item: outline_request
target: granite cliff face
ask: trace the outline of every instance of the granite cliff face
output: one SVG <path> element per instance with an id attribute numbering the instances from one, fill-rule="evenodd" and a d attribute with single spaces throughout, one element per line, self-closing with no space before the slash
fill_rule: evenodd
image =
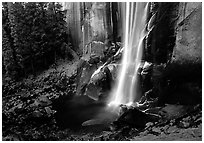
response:
<path id="1" fill-rule="evenodd" d="M 171 93 L 180 97 L 182 95 L 181 99 L 183 99 L 183 95 L 185 89 L 194 90 L 189 86 L 200 87 L 202 72 L 202 22 L 202 3 L 194 2 L 166 3 L 159 3 L 151 2 L 149 5 L 149 13 L 147 21 L 149 21 L 147 27 L 152 29 L 146 37 L 143 56 L 143 60 L 154 64 L 152 79 L 158 70 L 162 77 L 156 77 L 159 83 L 159 91 L 161 96 L 170 96 L 167 91 L 175 88 L 175 93 Z M 77 51 L 83 51 L 81 54 L 84 60 L 89 61 L 94 54 L 100 61 L 104 56 L 104 51 L 111 48 L 111 44 L 120 41 L 123 35 L 124 15 L 123 10 L 124 3 L 95 2 L 89 3 L 84 2 L 82 3 L 64 3 L 64 9 L 67 10 L 67 16 L 68 28 L 74 44 Z M 158 84 L 153 81 L 152 85 L 158 85 Z M 170 87 L 168 81 L 172 81 Z M 160 72 L 159 68 L 163 69 Z M 102 62 L 106 62 L 106 59 Z M 90 73 L 89 80 L 90 79 L 91 75 Z M 83 81 L 79 82 L 83 84 Z M 179 93 L 177 95 L 177 89 Z"/>
<path id="2" fill-rule="evenodd" d="M 113 41 L 118 38 L 122 36 L 122 12 L 121 6 L 122 8 L 122 3 L 100 2 L 64 2 L 63 5 L 63 9 L 67 11 L 66 18 L 68 29 L 68 31 L 70 35 L 72 43 L 75 49 L 83 56 L 89 58 L 91 54 L 101 55 L 105 49 L 105 46 L 111 42 L 108 41 Z"/>
<path id="3" fill-rule="evenodd" d="M 186 63 L 190 63 L 201 64 L 202 60 L 202 3 L 194 3 L 188 2 L 190 3 L 181 3 L 180 2 L 178 11 L 179 10 L 178 14 L 179 18 L 176 25 L 176 43 L 173 51 L 172 58 L 172 62 L 181 63 L 179 64 Z"/>

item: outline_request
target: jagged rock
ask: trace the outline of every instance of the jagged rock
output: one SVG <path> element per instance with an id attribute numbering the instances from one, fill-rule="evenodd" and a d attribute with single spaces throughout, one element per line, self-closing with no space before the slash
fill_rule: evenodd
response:
<path id="1" fill-rule="evenodd" d="M 140 136 L 145 136 L 150 132 L 147 130 L 144 131 L 139 133 Z"/>
<path id="2" fill-rule="evenodd" d="M 87 61 L 91 64 L 96 64 L 100 61 L 100 57 L 94 54 L 93 53 L 90 57 L 89 61 Z"/>
<path id="3" fill-rule="evenodd" d="M 94 136 L 93 141 L 102 141 L 102 136 L 98 136 L 100 137 L 95 137 Z"/>
<path id="4" fill-rule="evenodd" d="M 168 124 L 166 125 L 165 126 L 161 128 L 165 134 L 166 133 L 167 133 L 168 128 L 169 130 L 169 125 Z"/>
<path id="5" fill-rule="evenodd" d="M 158 98 L 157 98 L 153 100 L 148 100 L 146 99 L 142 104 L 138 104 L 137 108 L 141 110 L 146 112 L 147 114 L 148 110 L 149 110 L 157 106 L 158 104 Z"/>
<path id="6" fill-rule="evenodd" d="M 43 116 L 43 115 L 40 111 L 36 110 L 32 113 L 32 117 L 37 118 L 39 118 Z"/>
<path id="7" fill-rule="evenodd" d="M 155 114 L 159 114 L 159 111 L 163 108 L 161 107 L 156 107 L 152 108 L 149 108 L 143 111 L 146 113 Z"/>
<path id="8" fill-rule="evenodd" d="M 8 135 L 10 136 L 3 137 L 2 140 L 3 141 L 22 141 L 22 139 L 17 135 Z"/>
<path id="9" fill-rule="evenodd" d="M 189 116 L 188 117 L 184 118 L 180 121 L 179 120 L 178 126 L 182 128 L 187 128 L 191 126 L 192 124 L 193 126 L 193 122 L 196 122 L 192 120 L 194 119 Z"/>
<path id="10" fill-rule="evenodd" d="M 114 56 L 115 61 L 117 58 L 116 59 L 116 54 L 119 50 L 121 47 L 121 43 L 119 42 L 117 42 L 117 44 L 112 43 L 112 46 L 108 47 L 104 52 L 105 56 L 104 55 L 104 60 L 108 60 L 107 59 Z"/>
<path id="11" fill-rule="evenodd" d="M 95 71 L 91 77 L 91 78 L 86 88 L 85 95 L 86 95 L 95 100 L 99 100 L 100 97 L 100 100 L 102 100 L 106 98 L 103 94 L 110 90 L 111 86 L 112 78 L 112 76 L 109 69 L 107 67 L 103 67 L 96 70 L 99 70 L 99 72 Z"/>
<path id="12" fill-rule="evenodd" d="M 153 132 L 160 134 L 161 132 L 160 128 L 156 127 L 153 127 L 152 129 L 152 133 Z"/>
<path id="13" fill-rule="evenodd" d="M 48 106 L 52 104 L 52 100 L 51 102 L 46 95 L 43 95 L 38 98 L 38 99 L 41 106 Z"/>
<path id="14" fill-rule="evenodd" d="M 23 106 L 23 102 L 22 104 L 19 104 L 15 106 L 8 110 L 8 112 L 11 112 L 15 114 L 15 113 L 17 110 L 21 110 Z"/>
<path id="15" fill-rule="evenodd" d="M 186 122 L 184 121 L 179 123 L 179 127 L 186 128 L 190 127 L 191 123 L 190 125 L 190 122 Z"/>
<path id="16" fill-rule="evenodd" d="M 89 60 L 92 54 L 93 54 L 99 57 L 103 57 L 104 56 L 105 44 L 103 42 L 99 41 L 92 41 L 86 45 L 84 49 L 85 53 L 84 51 L 84 56 L 88 58 Z"/>
<path id="17" fill-rule="evenodd" d="M 149 123 L 146 123 L 145 127 L 146 125 L 146 128 L 148 128 L 154 125 L 152 122 L 147 122 Z"/>
<path id="18" fill-rule="evenodd" d="M 86 87 L 89 82 L 92 75 L 97 68 L 97 65 L 95 64 L 89 64 L 88 61 L 82 58 L 79 63 L 78 65 L 77 72 L 77 78 L 76 76 L 77 83 L 77 87 L 76 89 L 77 93 L 75 94 L 79 95 L 84 94 Z"/>
<path id="19" fill-rule="evenodd" d="M 42 107 L 51 105 L 52 103 L 45 95 L 41 95 L 39 98 L 35 99 L 34 103 L 31 104 L 30 107 L 37 107 L 42 106 Z"/>
<path id="20" fill-rule="evenodd" d="M 119 64 L 108 64 L 107 67 L 109 70 L 112 76 L 112 80 L 115 81 L 117 77 L 119 68 L 121 65 Z"/>
<path id="21" fill-rule="evenodd" d="M 54 111 L 49 108 L 51 107 L 46 107 L 44 108 L 49 118 L 54 112 Z"/>
<path id="22" fill-rule="evenodd" d="M 160 110 L 159 113 L 162 117 L 164 120 L 170 120 L 178 118 L 188 113 L 191 107 L 191 106 L 176 105 L 172 105 L 168 104 Z"/>
<path id="23" fill-rule="evenodd" d="M 146 123 L 150 122 L 154 122 L 159 120 L 160 119 L 159 116 L 156 116 L 152 114 L 147 114 L 141 111 L 136 108 L 131 108 L 129 109 L 122 114 L 114 123 L 115 124 L 120 127 L 121 126 L 128 125 L 132 127 L 143 128 L 145 127 Z"/>
<path id="24" fill-rule="evenodd" d="M 170 126 L 167 131 L 167 133 L 170 133 L 168 134 L 179 132 L 179 129 L 175 126 Z"/>

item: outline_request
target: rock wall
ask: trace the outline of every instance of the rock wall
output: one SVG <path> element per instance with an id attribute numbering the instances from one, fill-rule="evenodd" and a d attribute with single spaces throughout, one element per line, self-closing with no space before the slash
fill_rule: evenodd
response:
<path id="1" fill-rule="evenodd" d="M 189 63 L 201 64 L 202 60 L 202 3 L 196 2 L 189 2 L 185 3 L 181 2 L 179 5 L 179 12 L 178 14 L 179 18 L 176 25 L 176 43 L 173 51 L 172 58 L 172 62 L 180 64 Z"/>
<path id="2" fill-rule="evenodd" d="M 178 19 L 176 23 L 175 32 L 176 38 L 175 42 L 175 46 L 173 47 L 173 51 L 169 66 L 168 67 L 169 72 L 168 74 L 174 79 L 185 81 L 195 81 L 201 83 L 202 79 L 202 26 L 202 3 L 194 3 L 188 2 L 186 3 L 179 3 L 178 14 Z"/>
<path id="3" fill-rule="evenodd" d="M 152 74 L 153 84 L 154 88 L 157 89 L 156 94 L 159 95 L 159 104 L 167 103 L 171 104 L 180 103 L 178 104 L 192 105 L 200 103 L 202 98 L 202 32 L 202 3 L 194 2 L 182 2 L 178 3 L 152 3 L 150 10 L 151 18 L 155 13 L 156 15 L 155 21 L 152 23 L 156 26 L 148 36 L 146 48 L 147 48 L 146 57 L 147 59 L 155 64 Z M 160 70 L 159 66 L 163 67 Z"/>
<path id="4" fill-rule="evenodd" d="M 66 19 L 68 26 L 68 31 L 70 35 L 71 39 L 73 45 L 75 50 L 79 52 L 83 57 L 85 57 L 89 58 L 91 54 L 94 54 L 99 56 L 103 56 L 103 52 L 105 49 L 106 44 L 108 40 L 113 41 L 113 34 L 116 34 L 116 38 L 122 36 L 122 12 L 121 14 L 122 8 L 122 3 L 113 3 L 115 4 L 108 2 L 63 2 L 62 5 L 63 5 L 63 9 L 67 11 L 66 18 Z M 113 6 L 114 4 L 114 9 L 116 17 L 113 16 Z M 116 27 L 113 29 L 114 25 Z M 115 21 L 112 20 L 114 19 Z"/>
<path id="5" fill-rule="evenodd" d="M 155 63 L 155 64 L 168 63 L 167 70 L 168 74 L 172 77 L 176 79 L 177 78 L 188 79 L 199 78 L 202 74 L 202 13 L 202 3 L 196 2 L 190 2 L 168 3 L 156 3 L 152 2 L 150 8 L 150 20 L 152 17 L 154 27 L 152 31 L 148 35 L 146 47 L 145 60 Z"/>

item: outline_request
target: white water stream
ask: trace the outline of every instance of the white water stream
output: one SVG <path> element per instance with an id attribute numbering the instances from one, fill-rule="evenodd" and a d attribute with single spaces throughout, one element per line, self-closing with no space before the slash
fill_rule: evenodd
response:
<path id="1" fill-rule="evenodd" d="M 128 105 L 133 103 L 137 97 L 137 79 L 138 81 L 137 72 L 140 65 L 143 51 L 143 45 L 144 38 L 147 33 L 146 28 L 146 24 L 148 8 L 148 3 L 142 2 L 127 2 L 125 8 L 125 10 L 126 16 L 124 20 L 125 24 L 124 32 L 125 34 L 123 38 L 124 48 L 124 50 L 122 60 L 122 65 L 119 71 L 117 81 L 111 93 L 111 96 L 109 105 L 111 105 L 116 104 L 114 105 L 124 104 Z"/>

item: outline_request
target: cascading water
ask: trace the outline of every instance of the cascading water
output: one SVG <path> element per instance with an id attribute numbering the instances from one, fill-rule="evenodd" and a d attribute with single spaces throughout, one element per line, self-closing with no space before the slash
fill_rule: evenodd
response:
<path id="1" fill-rule="evenodd" d="M 148 7 L 148 3 L 140 2 L 128 2 L 127 1 L 125 10 L 126 8 L 125 14 L 126 12 L 125 27 L 125 32 L 124 30 L 125 35 L 123 39 L 124 41 L 124 50 L 122 60 L 121 67 L 119 71 L 118 78 L 116 84 L 111 93 L 110 104 L 108 105 L 117 104 L 115 105 L 124 104 L 131 104 L 136 99 L 138 91 L 136 91 L 138 77 L 137 76 L 137 72 L 140 65 L 143 51 L 143 40 L 147 33 L 146 28 L 147 13 Z"/>
<path id="2" fill-rule="evenodd" d="M 124 9 L 125 15 L 126 15 L 124 20 L 125 24 L 124 33 L 125 33 L 124 40 L 124 48 L 123 52 L 122 65 L 119 71 L 118 80 L 116 84 L 111 93 L 110 97 L 109 106 L 105 106 L 108 108 L 103 108 L 99 111 L 97 116 L 93 119 L 87 121 L 83 123 L 84 126 L 96 124 L 106 124 L 110 123 L 115 120 L 118 116 L 120 112 L 120 108 L 116 108 L 121 104 L 125 104 L 127 105 L 133 103 L 136 98 L 138 91 L 136 91 L 137 87 L 137 72 L 140 65 L 142 56 L 143 48 L 143 43 L 144 39 L 148 32 L 146 29 L 147 24 L 146 22 L 148 10 L 148 3 L 135 3 L 131 2 L 131 3 L 127 2 L 129 3 L 124 3 Z M 94 76 L 98 73 L 99 73 L 101 69 L 104 65 L 94 72 L 92 76 Z"/>

